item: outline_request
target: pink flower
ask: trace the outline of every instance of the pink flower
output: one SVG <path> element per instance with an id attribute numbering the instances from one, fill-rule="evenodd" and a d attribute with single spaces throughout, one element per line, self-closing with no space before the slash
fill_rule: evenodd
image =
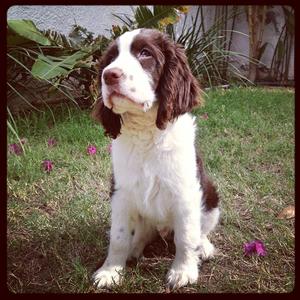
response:
<path id="1" fill-rule="evenodd" d="M 51 170 L 52 172 L 53 166 L 53 162 L 49 160 L 45 160 L 42 162 L 42 166 L 45 171 L 49 173 Z"/>
<path id="2" fill-rule="evenodd" d="M 17 155 L 21 155 L 23 152 L 23 150 L 20 144 L 13 143 L 15 144 L 10 144 L 8 147 L 10 153 L 13 153 Z"/>
<path id="3" fill-rule="evenodd" d="M 244 251 L 245 255 L 250 255 L 254 253 L 255 253 L 259 256 L 265 256 L 266 254 L 266 250 L 264 244 L 261 240 L 255 240 L 244 244 Z"/>
<path id="4" fill-rule="evenodd" d="M 53 147 L 57 145 L 57 141 L 55 139 L 51 138 L 49 139 L 48 140 L 48 147 Z"/>
<path id="5" fill-rule="evenodd" d="M 90 144 L 87 148 L 87 153 L 90 155 L 95 155 L 97 150 L 95 146 L 91 145 Z"/>

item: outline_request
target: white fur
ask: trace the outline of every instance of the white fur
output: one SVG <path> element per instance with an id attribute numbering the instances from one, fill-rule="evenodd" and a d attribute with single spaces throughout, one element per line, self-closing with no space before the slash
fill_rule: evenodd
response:
<path id="1" fill-rule="evenodd" d="M 152 90 L 145 72 L 139 72 L 141 68 L 129 52 L 130 43 L 137 32 L 123 34 L 120 39 L 120 55 L 109 67 L 113 66 L 122 67 L 128 76 L 132 74 L 140 78 L 141 89 L 138 104 L 150 100 L 151 106 L 147 112 L 129 101 L 120 98 L 114 100 L 115 110 L 122 114 L 122 122 L 121 135 L 112 142 L 112 156 L 115 185 L 115 191 L 112 197 L 112 220 L 108 256 L 102 267 L 95 272 L 94 277 L 95 285 L 99 288 L 120 283 L 127 258 L 140 256 L 145 246 L 154 236 L 156 229 L 168 228 L 174 231 L 174 237 L 176 248 L 176 255 L 173 263 L 167 275 L 167 282 L 173 289 L 198 281 L 198 272 L 199 254 L 206 258 L 213 255 L 214 250 L 213 245 L 207 240 L 207 235 L 216 225 L 219 215 L 219 210 L 215 209 L 206 214 L 202 208 L 202 198 L 203 194 L 197 174 L 196 156 L 194 143 L 196 127 L 192 116 L 187 113 L 179 117 L 164 130 L 159 130 L 155 124 L 158 106 Z M 104 101 L 106 106 L 106 85 L 102 82 Z M 121 87 L 127 93 L 129 84 L 126 80 Z M 203 220 L 212 225 L 204 225 Z M 124 66 L 130 64 L 130 69 Z"/>

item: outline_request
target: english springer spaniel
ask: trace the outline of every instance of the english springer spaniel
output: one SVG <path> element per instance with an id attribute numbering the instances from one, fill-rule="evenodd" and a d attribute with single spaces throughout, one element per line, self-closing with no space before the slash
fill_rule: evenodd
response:
<path id="1" fill-rule="evenodd" d="M 142 256 L 145 245 L 150 242 L 158 231 L 167 230 L 174 231 L 174 240 L 176 247 L 176 256 L 167 275 L 167 286 L 172 289 L 196 282 L 198 277 L 199 256 L 206 260 L 214 254 L 214 247 L 206 236 L 215 228 L 219 218 L 218 195 L 214 186 L 204 172 L 201 159 L 196 153 L 194 142 L 196 126 L 194 119 L 188 112 L 201 102 L 199 87 L 189 68 L 184 49 L 159 31 L 150 29 L 138 29 L 123 34 L 110 45 L 100 62 L 99 79 L 102 96 L 95 106 L 93 116 L 102 123 L 106 134 L 112 138 L 113 190 L 111 199 L 112 215 L 108 255 L 102 267 L 93 274 L 94 283 L 98 288 L 105 287 L 120 283 L 127 258 Z"/>

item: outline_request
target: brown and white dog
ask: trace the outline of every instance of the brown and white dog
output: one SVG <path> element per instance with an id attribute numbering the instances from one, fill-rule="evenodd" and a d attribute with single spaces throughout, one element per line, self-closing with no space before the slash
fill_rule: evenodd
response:
<path id="1" fill-rule="evenodd" d="M 96 271 L 93 277 L 95 285 L 99 288 L 120 283 L 122 277 L 120 271 L 124 269 L 127 258 L 141 256 L 144 248 L 158 230 L 166 229 L 173 230 L 176 249 L 175 259 L 167 275 L 167 285 L 172 288 L 177 288 L 197 281 L 200 258 L 207 259 L 213 255 L 214 247 L 207 238 L 208 233 L 215 228 L 219 218 L 218 195 L 213 185 L 204 172 L 201 159 L 196 153 L 194 142 L 196 129 L 194 118 L 188 112 L 201 102 L 199 85 L 191 73 L 183 48 L 173 42 L 165 35 L 156 30 L 148 29 L 139 29 L 123 34 L 111 44 L 101 60 L 99 78 L 102 97 L 95 106 L 94 117 L 101 122 L 107 135 L 113 138 L 112 147 L 113 177 L 114 189 L 111 199 L 112 212 L 109 249 L 107 257 L 102 267 Z"/>

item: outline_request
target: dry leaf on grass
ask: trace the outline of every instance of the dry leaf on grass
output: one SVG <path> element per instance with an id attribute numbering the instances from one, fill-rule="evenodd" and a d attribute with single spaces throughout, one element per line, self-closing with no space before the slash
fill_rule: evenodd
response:
<path id="1" fill-rule="evenodd" d="M 209 118 L 208 115 L 208 113 L 205 113 L 201 115 L 200 118 L 206 120 Z"/>
<path id="2" fill-rule="evenodd" d="M 287 207 L 282 210 L 277 217 L 279 219 L 287 219 L 294 218 L 295 216 L 295 207 L 292 205 L 291 205 Z"/>

